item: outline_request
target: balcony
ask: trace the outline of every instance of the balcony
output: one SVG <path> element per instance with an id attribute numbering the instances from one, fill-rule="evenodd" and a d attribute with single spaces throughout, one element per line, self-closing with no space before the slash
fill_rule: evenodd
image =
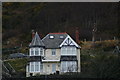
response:
<path id="1" fill-rule="evenodd" d="M 61 56 L 60 61 L 77 61 L 77 56 Z"/>

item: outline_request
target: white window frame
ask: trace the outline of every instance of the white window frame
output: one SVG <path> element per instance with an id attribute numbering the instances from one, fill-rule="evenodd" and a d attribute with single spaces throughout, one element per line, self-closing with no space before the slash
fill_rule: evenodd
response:
<path id="1" fill-rule="evenodd" d="M 30 72 L 34 72 L 34 62 L 30 62 Z"/>
<path id="2" fill-rule="evenodd" d="M 43 72 L 43 64 L 41 62 L 40 67 L 40 72 Z M 42 68 L 41 69 L 41 67 L 42 67 Z"/>
<path id="3" fill-rule="evenodd" d="M 56 54 L 56 49 L 51 49 L 52 56 L 55 56 Z M 54 54 L 53 55 L 53 53 L 54 53 Z"/>
<path id="4" fill-rule="evenodd" d="M 39 56 L 40 56 L 39 48 L 35 48 L 35 51 L 34 56 Z M 36 55 L 36 52 L 38 52 L 38 54 Z"/>
<path id="5" fill-rule="evenodd" d="M 30 53 L 29 51 L 30 55 L 30 56 L 34 56 L 34 48 L 30 48 Z M 32 53 L 33 51 L 33 55 Z"/>
<path id="6" fill-rule="evenodd" d="M 30 54 L 28 55 L 33 56 L 43 56 L 44 54 L 44 49 L 42 48 L 30 48 L 29 51 Z M 38 55 L 36 55 L 35 51 L 36 53 L 36 49 L 38 51 Z M 33 50 L 33 55 L 32 53 Z M 43 51 L 41 51 L 41 50 L 42 50 Z M 42 52 L 42 55 L 41 53 Z"/>
<path id="7" fill-rule="evenodd" d="M 41 65 L 43 65 L 41 62 L 30 62 L 30 65 L 29 65 L 29 72 L 43 72 L 43 67 L 41 71 Z M 36 69 L 36 68 L 38 68 Z M 38 70 L 37 70 L 38 69 Z"/>
<path id="8" fill-rule="evenodd" d="M 35 72 L 39 72 L 40 70 L 40 66 L 39 62 L 35 62 L 34 65 L 35 63 Z"/>
<path id="9" fill-rule="evenodd" d="M 61 64 L 61 72 L 69 72 L 69 68 L 73 68 L 73 71 L 70 72 L 77 72 L 77 68 L 76 70 L 77 66 L 77 62 L 75 61 L 62 61 Z"/>
<path id="10" fill-rule="evenodd" d="M 41 51 L 39 51 L 41 56 L 43 56 L 43 48 L 38 49 Z"/>
<path id="11" fill-rule="evenodd" d="M 77 51 L 76 47 L 72 47 L 66 46 L 67 47 L 62 47 L 61 50 L 61 55 L 67 56 L 68 54 L 69 56 L 72 55 L 70 56 L 75 55 L 76 56 L 77 55 Z"/>

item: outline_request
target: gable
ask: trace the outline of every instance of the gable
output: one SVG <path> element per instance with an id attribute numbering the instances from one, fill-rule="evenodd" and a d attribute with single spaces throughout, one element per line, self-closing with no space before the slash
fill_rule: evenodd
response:
<path id="1" fill-rule="evenodd" d="M 75 47 L 80 48 L 80 46 L 68 35 L 65 39 L 60 45 L 60 47 L 65 46 L 77 46 Z"/>

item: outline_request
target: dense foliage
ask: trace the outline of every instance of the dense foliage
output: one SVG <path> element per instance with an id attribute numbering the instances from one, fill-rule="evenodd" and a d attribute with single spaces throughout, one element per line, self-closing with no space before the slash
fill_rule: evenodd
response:
<path id="1" fill-rule="evenodd" d="M 32 3 L 18 3 L 6 2 L 8 3 L 3 3 L 3 14 L 2 18 L 3 28 L 3 45 L 7 43 L 8 40 L 11 44 L 8 45 L 14 46 L 19 45 L 22 43 L 28 43 L 23 45 L 27 46 L 31 39 L 31 30 L 33 29 L 36 31 L 38 31 L 42 39 L 46 34 L 47 34 L 50 32 L 66 32 L 70 34 L 74 39 L 75 37 L 75 30 L 77 26 L 79 28 L 80 36 L 80 40 L 85 40 L 83 39 L 91 40 L 92 38 L 92 31 L 94 23 L 96 23 L 97 30 L 96 35 L 96 40 L 98 40 L 101 38 L 102 40 L 109 39 L 113 39 L 114 36 L 118 37 L 118 3 L 75 3 L 77 2 L 71 3 L 34 3 L 36 2 Z M 13 39 L 17 41 L 18 42 L 13 43 L 12 44 Z"/>
<path id="2" fill-rule="evenodd" d="M 9 54 L 18 52 L 27 53 L 28 53 L 28 46 L 31 40 L 31 30 L 33 29 L 39 33 L 41 38 L 42 38 L 47 34 L 50 32 L 66 32 L 75 39 L 75 31 L 76 27 L 78 27 L 80 34 L 80 39 L 81 41 L 80 46 L 82 46 L 81 57 L 81 70 L 82 72 L 77 75 L 81 78 L 119 78 L 120 74 L 120 57 L 118 53 L 113 54 L 113 51 L 117 43 L 113 40 L 109 39 L 113 39 L 114 35 L 115 37 L 119 37 L 120 36 L 119 32 L 118 17 L 119 17 L 118 13 L 120 10 L 118 3 L 34 3 L 18 3 L 6 2 L 8 3 L 3 3 L 3 8 L 2 23 L 3 35 L 2 33 L 3 39 L 3 59 L 4 59 L 8 58 Z M 18 76 L 23 74 L 25 77 L 25 65 L 28 61 L 25 59 L 18 59 L 14 60 L 9 60 L 5 62 L 8 62 L 15 68 L 16 72 L 14 75 Z M 106 41 L 96 41 L 94 47 L 91 46 L 92 42 L 91 43 L 92 35 L 92 31 L 94 23 L 96 23 L 97 31 L 95 36 L 96 40 L 104 40 Z M 88 42 L 82 42 L 85 38 Z M 76 76 L 76 73 L 71 74 L 75 76 Z"/>

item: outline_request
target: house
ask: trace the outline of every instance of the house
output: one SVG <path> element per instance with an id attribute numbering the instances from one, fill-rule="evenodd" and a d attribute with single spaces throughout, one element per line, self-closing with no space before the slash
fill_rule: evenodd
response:
<path id="1" fill-rule="evenodd" d="M 66 33 L 50 33 L 46 35 L 43 39 L 41 39 L 37 32 L 36 32 L 32 40 L 32 41 L 29 46 L 29 59 L 28 63 L 26 67 L 26 77 L 28 77 L 32 75 L 33 76 L 37 74 L 53 74 L 57 72 L 60 72 L 58 73 L 62 74 L 66 72 L 79 72 L 81 71 L 80 60 L 80 49 L 81 47 Z"/>

